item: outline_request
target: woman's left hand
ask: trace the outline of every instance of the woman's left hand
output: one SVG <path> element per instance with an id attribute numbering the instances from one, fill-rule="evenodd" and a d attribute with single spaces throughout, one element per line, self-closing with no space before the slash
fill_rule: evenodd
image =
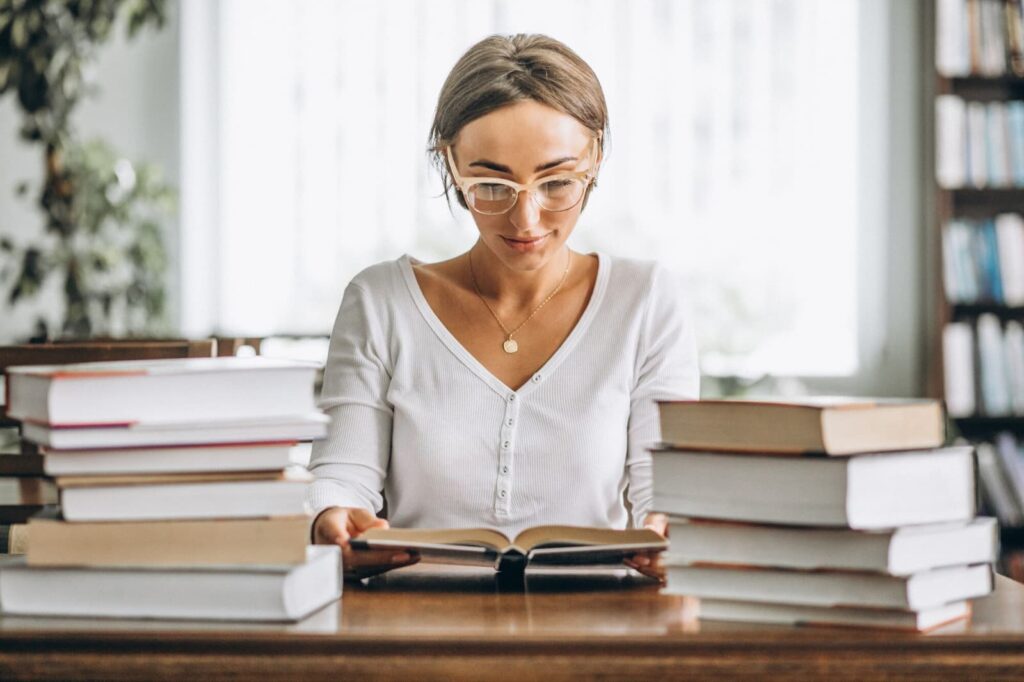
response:
<path id="1" fill-rule="evenodd" d="M 644 551 L 625 558 L 624 563 L 642 574 L 656 579 L 665 585 L 665 573 L 664 566 L 661 560 L 662 551 Z M 647 514 L 643 527 L 653 530 L 663 537 L 667 538 L 668 534 L 667 518 L 665 514 L 657 513 Z"/>

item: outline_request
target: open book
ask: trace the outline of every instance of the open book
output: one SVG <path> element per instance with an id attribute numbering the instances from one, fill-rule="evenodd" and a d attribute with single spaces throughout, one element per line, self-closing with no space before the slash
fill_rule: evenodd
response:
<path id="1" fill-rule="evenodd" d="M 416 552 L 424 562 L 492 566 L 500 572 L 523 571 L 527 565 L 563 566 L 576 565 L 620 565 L 624 558 L 638 552 L 667 550 L 669 541 L 650 529 L 619 530 L 572 526 L 547 525 L 528 528 L 512 539 L 493 529 L 372 529 L 351 540 L 353 550 L 384 548 Z"/>

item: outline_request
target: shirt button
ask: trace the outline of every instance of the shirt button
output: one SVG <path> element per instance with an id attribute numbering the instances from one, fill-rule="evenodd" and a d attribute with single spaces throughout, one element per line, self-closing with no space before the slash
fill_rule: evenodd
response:
<path id="1" fill-rule="evenodd" d="M 542 379 L 542 378 L 541 374 L 537 374 L 532 377 L 532 381 L 535 383 L 539 383 Z"/>
<path id="2" fill-rule="evenodd" d="M 513 394 L 509 396 L 509 402 L 514 402 L 516 397 L 515 394 Z"/>
<path id="3" fill-rule="evenodd" d="M 509 467 L 507 466 L 503 466 L 502 469 L 502 473 L 508 473 L 509 469 Z"/>
<path id="4" fill-rule="evenodd" d="M 513 424 L 513 419 L 508 419 L 507 421 L 507 425 L 510 426 L 514 425 Z"/>
<path id="5" fill-rule="evenodd" d="M 506 450 L 507 449 L 510 447 L 510 443 L 509 441 L 505 441 L 503 444 L 503 446 Z"/>
<path id="6" fill-rule="evenodd" d="M 505 490 L 501 490 L 500 492 L 500 496 L 501 498 L 505 498 L 507 493 L 506 492 Z"/>

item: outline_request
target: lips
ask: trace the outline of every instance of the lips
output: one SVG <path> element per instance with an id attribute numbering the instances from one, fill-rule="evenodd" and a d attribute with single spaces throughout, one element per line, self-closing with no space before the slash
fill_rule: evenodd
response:
<path id="1" fill-rule="evenodd" d="M 527 252 L 535 250 L 541 247 L 547 240 L 549 234 L 539 236 L 526 238 L 520 237 L 516 238 L 502 237 L 507 246 L 518 252 Z"/>

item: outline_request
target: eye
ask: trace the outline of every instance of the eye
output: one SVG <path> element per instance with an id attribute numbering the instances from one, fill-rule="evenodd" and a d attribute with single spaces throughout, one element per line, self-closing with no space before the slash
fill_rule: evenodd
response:
<path id="1" fill-rule="evenodd" d="M 541 187 L 542 191 L 549 195 L 556 195 L 565 193 L 572 190 L 578 181 L 571 178 L 560 178 L 545 182 Z"/>
<path id="2" fill-rule="evenodd" d="M 473 190 L 478 198 L 485 201 L 490 201 L 503 200 L 509 197 L 512 189 L 505 185 L 496 183 L 480 183 L 473 186 Z"/>

